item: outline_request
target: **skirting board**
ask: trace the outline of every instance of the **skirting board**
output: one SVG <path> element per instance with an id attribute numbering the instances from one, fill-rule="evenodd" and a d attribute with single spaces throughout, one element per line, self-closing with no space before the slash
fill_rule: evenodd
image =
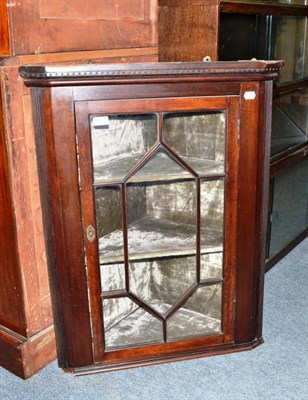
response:
<path id="1" fill-rule="evenodd" d="M 52 325 L 40 332 L 30 338 L 26 338 L 11 331 L 0 325 L 0 366 L 4 368 L 23 379 L 26 379 L 33 375 L 56 358 L 56 354 L 55 337 L 53 325 Z"/>

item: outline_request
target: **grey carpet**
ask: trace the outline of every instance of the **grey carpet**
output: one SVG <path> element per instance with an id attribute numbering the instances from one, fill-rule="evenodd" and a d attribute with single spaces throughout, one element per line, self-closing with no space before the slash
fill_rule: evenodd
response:
<path id="1" fill-rule="evenodd" d="M 265 343 L 253 351 L 162 365 L 88 376 L 76 377 L 65 373 L 57 367 L 55 362 L 27 381 L 22 381 L 0 367 L 0 400 L 7 400 L 76 399 L 89 400 L 95 399 L 112 400 L 167 400 L 171 399 L 184 400 L 308 400 L 308 238 L 270 271 L 266 275 L 264 322 L 264 332 Z"/>

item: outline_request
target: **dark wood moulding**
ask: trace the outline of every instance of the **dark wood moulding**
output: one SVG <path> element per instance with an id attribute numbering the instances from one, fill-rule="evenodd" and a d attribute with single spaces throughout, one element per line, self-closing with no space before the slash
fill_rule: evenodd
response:
<path id="1" fill-rule="evenodd" d="M 179 62 L 163 63 L 117 64 L 82 65 L 66 66 L 58 66 L 54 65 L 46 66 L 35 65 L 23 66 L 19 67 L 19 72 L 27 86 L 71 86 L 91 84 L 96 85 L 107 83 L 120 84 L 124 82 L 140 81 L 141 82 L 152 79 L 157 79 L 161 82 L 168 81 L 175 79 L 183 80 L 188 79 L 191 81 L 200 79 L 213 80 L 214 75 L 216 80 L 223 80 L 234 81 L 241 77 L 247 76 L 251 80 L 270 80 L 276 78 L 278 72 L 284 65 L 284 61 L 249 61 L 227 62 L 218 61 L 214 62 L 191 62 L 183 63 Z"/>

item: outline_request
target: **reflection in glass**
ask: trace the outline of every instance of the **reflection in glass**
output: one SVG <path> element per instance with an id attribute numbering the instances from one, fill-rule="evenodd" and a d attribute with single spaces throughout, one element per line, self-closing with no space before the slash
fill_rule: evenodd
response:
<path id="1" fill-rule="evenodd" d="M 308 159 L 307 159 L 274 179 L 274 191 L 271 215 L 270 246 L 269 255 L 270 259 L 307 228 L 308 224 Z"/>
<path id="2" fill-rule="evenodd" d="M 271 147 L 271 156 L 276 155 L 290 148 L 307 141 L 307 137 L 304 133 L 281 109 L 274 105 L 273 104 L 272 115 L 272 124 Z"/>
<path id="3" fill-rule="evenodd" d="M 120 188 L 116 186 L 112 186 L 108 187 L 99 187 L 95 189 L 95 202 L 96 212 L 97 228 L 99 239 L 99 244 L 100 262 L 103 263 L 124 261 L 124 248 L 122 222 L 122 201 Z"/>
<path id="4" fill-rule="evenodd" d="M 147 312 L 127 297 L 118 298 L 104 299 L 103 302 L 103 314 L 105 341 L 105 346 L 106 350 L 110 350 L 114 348 L 140 345 L 148 343 L 163 342 L 163 335 L 162 322 Z"/>
<path id="5" fill-rule="evenodd" d="M 217 333 L 221 332 L 221 317 L 222 295 L 222 289 L 221 284 L 199 287 L 196 292 L 190 297 L 183 307 L 178 310 L 168 321 L 167 330 L 168 339 L 173 339 L 186 337 L 207 335 L 213 333 Z"/>
<path id="6" fill-rule="evenodd" d="M 289 118 L 295 123 L 298 124 L 299 128 L 304 132 L 306 132 L 306 136 L 308 136 L 308 88 L 304 88 L 297 90 L 281 96 L 275 99 L 275 103 L 280 109 L 284 111 Z"/>
<path id="7" fill-rule="evenodd" d="M 217 279 L 222 278 L 223 274 L 223 254 L 222 252 L 218 252 L 216 253 L 212 253 L 202 254 L 201 257 L 201 281 L 203 281 L 208 279 L 212 279 L 216 278 Z"/>
<path id="8" fill-rule="evenodd" d="M 290 82 L 294 80 L 303 79 L 307 74 L 308 55 L 307 46 L 307 24 L 308 22 L 307 17 L 283 16 L 273 16 L 272 25 L 273 32 L 272 37 L 272 53 L 271 55 L 272 59 L 283 59 L 286 63 L 284 68 L 280 72 L 278 80 L 279 84 Z"/>
<path id="9" fill-rule="evenodd" d="M 223 244 L 224 222 L 224 179 L 217 179 L 219 180 L 202 181 L 201 186 L 201 251 L 204 252 L 213 251 L 215 247 L 217 251 L 221 251 Z"/>
<path id="10" fill-rule="evenodd" d="M 181 298 L 196 281 L 196 256 L 188 257 L 184 257 L 171 257 L 154 260 L 143 261 L 130 263 L 130 289 L 137 297 L 163 315 Z"/>
<path id="11" fill-rule="evenodd" d="M 225 142 L 226 118 L 224 112 L 198 112 L 176 113 L 166 113 L 163 117 L 163 141 L 182 158 L 193 170 L 202 175 L 207 174 L 224 173 L 225 147 Z"/>
<path id="12" fill-rule="evenodd" d="M 95 182 L 104 181 L 122 181 L 125 177 L 143 156 L 147 153 L 157 140 L 157 117 L 153 114 L 128 115 L 109 115 L 91 116 L 91 123 L 92 151 L 93 162 L 94 178 Z"/>

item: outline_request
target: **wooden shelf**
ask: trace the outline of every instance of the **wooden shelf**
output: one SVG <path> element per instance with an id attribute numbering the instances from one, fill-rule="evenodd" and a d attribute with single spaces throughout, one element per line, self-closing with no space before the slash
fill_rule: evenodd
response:
<path id="1" fill-rule="evenodd" d="M 129 225 L 128 230 L 128 249 L 130 261 L 164 257 L 196 254 L 196 226 L 186 224 L 182 224 L 167 220 L 145 217 Z M 124 262 L 123 238 L 123 234 L 121 230 L 117 230 L 99 239 L 100 264 L 104 264 Z M 222 252 L 222 232 L 208 229 L 201 229 L 201 243 L 202 253 L 217 252 Z"/>
<path id="2" fill-rule="evenodd" d="M 187 170 L 170 157 L 163 153 L 158 153 L 153 157 L 131 177 L 129 178 L 128 182 L 134 183 L 151 181 L 152 182 L 180 179 L 194 178 L 194 176 Z M 139 155 L 120 158 L 105 163 L 94 165 L 94 178 L 95 184 L 114 182 L 122 182 L 125 178 L 136 165 L 139 160 L 143 157 Z M 189 157 L 182 157 L 183 161 L 189 165 L 197 174 L 204 175 L 220 175 L 224 173 L 224 163 L 216 161 Z"/>
<path id="3" fill-rule="evenodd" d="M 306 88 L 306 89 L 302 91 L 298 91 L 291 94 L 292 103 L 295 103 L 302 106 L 308 106 L 308 88 Z"/>
<path id="4" fill-rule="evenodd" d="M 254 1 L 250 2 L 239 0 L 222 0 L 220 4 L 220 11 L 223 13 L 253 14 L 266 15 L 280 15 L 299 16 L 303 17 L 308 15 L 308 5 L 292 5 L 288 4 L 265 1 Z"/>

